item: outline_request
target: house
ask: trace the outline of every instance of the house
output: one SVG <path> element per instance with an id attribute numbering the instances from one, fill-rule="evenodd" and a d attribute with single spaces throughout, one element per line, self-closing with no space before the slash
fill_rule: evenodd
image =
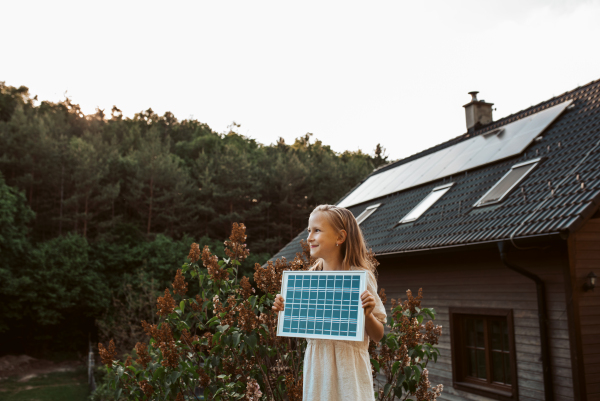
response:
<path id="1" fill-rule="evenodd" d="M 477 92 L 471 92 L 472 99 L 465 107 L 468 132 L 444 143 L 376 170 L 337 203 L 353 212 L 379 261 L 379 286 L 385 288 L 388 298 L 405 298 L 405 290 L 423 288 L 425 306 L 435 308 L 438 313 L 436 323 L 445 327 L 439 346 L 442 356 L 430 369 L 430 382 L 444 384 L 443 400 L 600 400 L 600 289 L 594 290 L 600 270 L 600 84 L 598 80 L 497 121 L 492 120 L 492 104 L 477 99 Z M 307 237 L 306 230 L 274 256 L 292 259 L 301 249 L 299 242 Z"/>

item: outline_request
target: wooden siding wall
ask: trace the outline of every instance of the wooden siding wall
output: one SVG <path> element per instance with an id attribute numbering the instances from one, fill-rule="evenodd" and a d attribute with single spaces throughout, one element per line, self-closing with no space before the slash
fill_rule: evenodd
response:
<path id="1" fill-rule="evenodd" d="M 430 366 L 430 378 L 432 385 L 443 383 L 444 389 L 441 400 L 488 400 L 489 398 L 454 389 L 452 383 L 451 336 L 449 329 L 449 307 L 513 308 L 514 317 L 519 399 L 524 401 L 543 400 L 544 396 L 536 291 L 534 283 L 529 279 L 510 270 L 502 264 L 497 248 L 473 251 L 463 250 L 434 255 L 418 255 L 404 256 L 392 259 L 381 259 L 378 282 L 386 291 L 388 300 L 395 298 L 406 299 L 406 290 L 411 289 L 415 295 L 419 288 L 423 288 L 423 307 L 434 307 L 437 313 L 436 323 L 444 327 L 439 347 L 442 354 L 437 363 Z M 568 253 L 566 243 L 543 251 L 516 251 L 512 248 L 508 255 L 510 261 L 540 276 L 546 284 L 547 309 L 550 321 L 549 333 L 555 400 L 559 401 L 574 400 L 569 339 L 565 301 L 565 273 L 568 269 Z"/>
<path id="2" fill-rule="evenodd" d="M 575 301 L 575 307 L 580 316 L 576 316 L 580 323 L 580 337 L 583 360 L 583 372 L 585 379 L 585 387 L 588 401 L 600 400 L 600 286 L 593 291 L 583 291 L 583 285 L 589 272 L 593 272 L 600 277 L 600 219 L 591 219 L 569 240 L 571 263 L 572 268 L 571 273 L 573 297 Z"/>

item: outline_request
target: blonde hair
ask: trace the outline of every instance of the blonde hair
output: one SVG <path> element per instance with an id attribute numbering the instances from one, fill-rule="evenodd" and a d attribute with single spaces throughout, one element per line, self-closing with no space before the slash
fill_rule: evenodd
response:
<path id="1" fill-rule="evenodd" d="M 331 226 L 338 231 L 345 230 L 347 234 L 346 240 L 341 245 L 341 252 L 344 257 L 342 263 L 343 270 L 350 270 L 352 266 L 369 272 L 374 275 L 374 267 L 370 260 L 369 261 L 367 246 L 360 228 L 354 216 L 348 209 L 331 205 L 324 204 L 316 207 L 311 213 L 311 215 L 317 212 L 323 212 Z M 323 259 L 318 259 L 310 270 L 322 269 Z"/>

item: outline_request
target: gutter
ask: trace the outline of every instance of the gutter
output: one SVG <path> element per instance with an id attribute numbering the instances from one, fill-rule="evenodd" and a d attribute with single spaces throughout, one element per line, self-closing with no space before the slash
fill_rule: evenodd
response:
<path id="1" fill-rule="evenodd" d="M 381 257 L 396 256 L 404 254 L 408 254 L 421 252 L 449 250 L 466 247 L 469 247 L 481 245 L 492 245 L 498 243 L 499 239 L 492 239 L 490 240 L 485 240 L 468 243 L 463 243 L 451 245 L 438 246 L 414 249 L 402 250 L 388 252 L 376 253 L 375 257 Z M 517 239 L 529 240 L 530 239 L 564 239 L 561 232 L 548 232 L 550 233 L 545 233 L 521 236 L 520 235 Z M 368 244 L 368 248 L 372 247 Z"/>
<path id="2" fill-rule="evenodd" d="M 538 309 L 538 316 L 540 335 L 540 341 L 542 357 L 542 363 L 545 401 L 554 401 L 553 382 L 551 369 L 550 350 L 548 331 L 548 325 L 549 321 L 547 316 L 546 307 L 545 284 L 540 277 L 522 268 L 511 263 L 507 260 L 507 256 L 505 248 L 505 243 L 500 240 L 497 244 L 503 264 L 510 269 L 534 281 L 536 285 Z"/>

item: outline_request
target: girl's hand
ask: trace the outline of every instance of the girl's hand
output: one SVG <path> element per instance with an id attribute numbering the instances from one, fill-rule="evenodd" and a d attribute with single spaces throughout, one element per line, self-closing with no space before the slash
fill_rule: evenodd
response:
<path id="1" fill-rule="evenodd" d="M 365 312 L 365 316 L 368 317 L 372 312 L 376 305 L 375 299 L 371 293 L 367 290 L 365 290 L 361 295 L 362 306 Z"/>
<path id="2" fill-rule="evenodd" d="M 275 300 L 274 299 L 274 304 L 272 307 L 273 310 L 278 311 L 283 311 L 284 309 L 284 299 L 282 295 L 281 294 L 277 294 Z"/>

